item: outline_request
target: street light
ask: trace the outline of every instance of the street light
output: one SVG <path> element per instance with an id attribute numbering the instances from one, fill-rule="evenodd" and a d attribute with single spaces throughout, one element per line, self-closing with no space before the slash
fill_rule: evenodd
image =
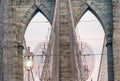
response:
<path id="1" fill-rule="evenodd" d="M 31 51 L 30 53 L 30 48 L 29 46 L 24 56 L 24 67 L 28 72 L 28 81 L 30 81 L 30 70 L 32 72 L 33 67 L 34 63 L 34 55 Z"/>

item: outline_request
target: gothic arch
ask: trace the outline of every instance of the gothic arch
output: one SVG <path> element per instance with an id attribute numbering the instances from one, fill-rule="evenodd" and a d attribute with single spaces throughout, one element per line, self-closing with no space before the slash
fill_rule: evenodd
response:
<path id="1" fill-rule="evenodd" d="M 98 19 L 102 26 L 105 33 L 105 30 L 103 22 L 100 17 L 95 10 L 97 9 L 92 9 L 91 6 L 90 6 L 86 3 L 85 5 L 87 6 L 86 9 L 82 8 L 84 9 L 81 15 L 79 15 L 79 19 L 78 20 L 80 20 L 83 15 L 88 11 L 89 11 Z M 79 22 L 80 21 L 78 21 L 78 22 Z"/>
<path id="2" fill-rule="evenodd" d="M 46 15 L 46 12 L 43 11 L 42 9 L 43 9 L 43 7 L 46 8 L 43 4 L 40 4 L 40 6 L 37 6 L 36 4 L 33 4 L 30 9 L 30 8 L 25 12 L 25 15 L 22 17 L 22 20 L 20 21 L 26 25 L 28 25 L 32 18 L 34 17 L 34 15 L 36 15 L 37 12 L 41 12 L 47 19 L 51 23 L 50 18 L 49 18 L 49 15 L 52 15 L 52 14 L 48 14 L 48 15 Z M 49 10 L 46 9 L 46 11 L 48 11 L 49 12 Z M 42 7 L 41 7 L 42 6 Z"/>
<path id="3" fill-rule="evenodd" d="M 103 7 L 102 8 L 99 4 L 92 2 L 87 2 L 89 3 L 85 2 L 81 7 L 80 5 L 80 11 L 81 9 L 80 13 L 76 13 L 79 15 L 77 17 L 79 18 L 76 19 L 74 14 L 75 27 L 76 26 L 81 18 L 86 12 L 87 11 L 89 10 L 90 11 L 94 14 L 101 24 L 105 33 L 105 36 L 108 36 L 114 32 L 111 31 L 113 27 L 112 26 L 112 16 L 111 3 L 102 3 Z"/>
<path id="4" fill-rule="evenodd" d="M 52 13 L 47 13 L 48 12 L 50 11 L 43 4 L 41 4 L 38 6 L 36 4 L 34 4 L 25 12 L 25 14 L 21 17 L 21 21 L 20 24 L 18 25 L 20 27 L 18 28 L 18 40 L 19 40 L 19 44 L 21 44 L 22 46 L 23 38 L 24 38 L 24 33 L 25 33 L 26 29 L 30 21 L 31 21 L 32 18 L 34 17 L 34 15 L 36 15 L 37 12 L 41 12 L 52 25 L 52 18 L 48 17 L 52 15 Z M 43 7 L 44 7 L 44 8 Z M 45 9 L 44 9 L 45 8 Z M 47 14 L 46 14 L 47 13 Z"/>
<path id="5" fill-rule="evenodd" d="M 113 81 L 114 77 L 113 79 L 114 74 L 113 63 L 113 20 L 112 7 L 112 3 L 110 2 L 105 3 L 107 2 L 103 3 L 104 2 L 97 4 L 99 3 L 90 2 L 88 3 L 83 4 L 87 6 L 85 9 L 85 7 L 81 8 L 82 10 L 82 14 L 79 15 L 79 19 L 77 20 L 81 20 L 80 19 L 84 14 L 87 10 L 90 10 L 97 18 L 101 24 L 105 33 L 106 40 L 107 54 L 107 59 L 108 73 L 108 81 Z"/>
<path id="6" fill-rule="evenodd" d="M 10 2 L 12 3 L 11 8 L 15 11 L 11 11 L 14 12 L 16 14 L 16 18 L 18 19 L 16 22 L 17 30 L 18 34 L 17 32 L 17 39 L 19 42 L 18 41 L 18 46 L 22 46 L 24 35 L 26 29 L 29 23 L 34 16 L 37 12 L 41 12 L 48 20 L 52 25 L 52 21 L 54 12 L 55 1 L 53 0 L 48 0 L 50 1 L 46 0 L 30 0 L 32 1 L 28 0 L 30 1 L 23 0 L 15 1 L 16 0 Z"/>

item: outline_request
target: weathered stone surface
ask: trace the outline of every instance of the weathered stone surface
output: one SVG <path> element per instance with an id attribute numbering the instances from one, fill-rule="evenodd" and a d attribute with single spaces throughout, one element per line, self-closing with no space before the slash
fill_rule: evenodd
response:
<path id="1" fill-rule="evenodd" d="M 120 77 L 120 68 L 119 70 L 120 66 L 120 56 L 119 58 L 120 54 L 120 40 L 119 42 L 120 38 L 120 33 L 119 35 L 120 31 L 120 26 L 119 28 L 120 24 L 120 10 L 119 12 L 120 8 L 120 1 L 118 0 L 113 0 L 112 4 L 113 2 L 113 23 L 114 27 L 113 32 L 114 32 L 113 37 L 113 44 L 114 58 L 114 76 L 115 80 L 113 81 L 119 81 L 120 79 L 119 75 Z"/>
<path id="2" fill-rule="evenodd" d="M 0 3 L 0 81 L 4 80 L 3 79 L 3 5 L 2 7 L 3 0 L 1 0 Z"/>
<path id="3" fill-rule="evenodd" d="M 23 68 L 22 59 L 22 44 L 25 30 L 26 30 L 28 24 L 35 14 L 39 11 L 43 13 L 53 26 L 54 27 L 52 31 L 50 41 L 51 47 L 50 51 L 52 54 L 63 55 L 65 56 L 58 56 L 54 57 L 54 62 L 52 62 L 56 64 L 51 65 L 55 71 L 51 71 L 54 73 L 51 75 L 55 76 L 53 80 L 54 81 L 59 81 L 59 79 L 62 81 L 72 81 L 72 78 L 74 74 L 72 74 L 72 70 L 70 70 L 74 67 L 68 63 L 71 62 L 71 59 L 74 60 L 70 55 L 71 55 L 77 51 L 75 49 L 74 51 L 74 46 L 75 38 L 70 38 L 74 35 L 73 31 L 74 30 L 70 31 L 70 28 L 75 27 L 84 13 L 88 10 L 90 10 L 98 19 L 101 23 L 105 32 L 107 45 L 108 62 L 108 81 L 119 81 L 120 79 L 120 69 L 119 71 L 120 65 L 120 56 L 119 58 L 120 50 L 120 29 L 119 25 L 120 21 L 120 1 L 118 0 L 0 0 L 0 81 L 22 81 L 23 75 L 23 71 L 22 73 Z M 113 60 L 114 62 L 114 72 L 113 69 Z M 55 8 L 55 4 L 57 4 L 57 8 Z M 68 1 L 71 4 L 67 4 Z"/>

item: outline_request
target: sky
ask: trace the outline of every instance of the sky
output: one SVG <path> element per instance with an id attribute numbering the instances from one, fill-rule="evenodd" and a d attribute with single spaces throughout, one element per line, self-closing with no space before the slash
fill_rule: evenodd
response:
<path id="1" fill-rule="evenodd" d="M 48 41 L 49 40 L 49 36 L 51 28 L 51 26 L 47 19 L 39 12 L 33 17 L 33 18 L 30 22 L 26 30 L 25 34 L 24 38 L 25 37 L 26 42 L 27 46 L 30 46 L 32 52 L 33 50 L 34 52 L 35 47 L 41 42 Z"/>
<path id="2" fill-rule="evenodd" d="M 91 77 L 92 79 L 92 81 L 97 81 L 97 76 L 99 68 L 99 64 L 101 55 L 102 49 L 104 38 L 104 32 L 102 27 L 100 23 L 96 17 L 89 11 L 87 11 L 82 17 L 80 20 L 79 24 L 78 22 L 77 28 L 76 30 L 78 34 L 80 37 L 80 41 L 85 42 L 89 44 L 93 50 L 95 54 L 95 59 L 94 70 L 91 74 L 89 79 L 86 81 L 91 81 Z"/>
<path id="3" fill-rule="evenodd" d="M 101 25 L 95 16 L 89 11 L 87 11 L 80 20 L 80 21 L 77 26 L 76 29 L 77 34 L 79 37 L 81 42 L 85 42 L 89 44 L 93 50 L 96 55 L 95 56 L 95 63 L 94 68 L 95 68 L 93 72 L 91 73 L 90 78 L 86 81 L 91 81 L 91 78 L 93 78 L 93 81 L 97 81 L 97 73 L 99 68 L 99 64 L 102 48 L 104 36 L 104 32 L 102 27 Z M 31 21 L 28 26 L 25 34 L 25 39 L 27 46 L 29 46 L 31 49 L 31 51 L 34 51 L 35 47 L 41 42 L 48 41 L 49 39 L 50 32 L 51 30 L 51 26 L 47 19 L 46 19 L 40 12 L 36 14 Z"/>

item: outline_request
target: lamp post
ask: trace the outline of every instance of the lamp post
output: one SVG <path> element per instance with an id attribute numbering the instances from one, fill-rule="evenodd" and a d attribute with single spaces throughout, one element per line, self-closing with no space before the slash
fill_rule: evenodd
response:
<path id="1" fill-rule="evenodd" d="M 29 46 L 24 56 L 24 67 L 28 72 L 28 81 L 30 81 L 30 71 L 32 71 L 34 63 L 34 55 L 31 51 L 30 53 L 30 48 Z"/>

